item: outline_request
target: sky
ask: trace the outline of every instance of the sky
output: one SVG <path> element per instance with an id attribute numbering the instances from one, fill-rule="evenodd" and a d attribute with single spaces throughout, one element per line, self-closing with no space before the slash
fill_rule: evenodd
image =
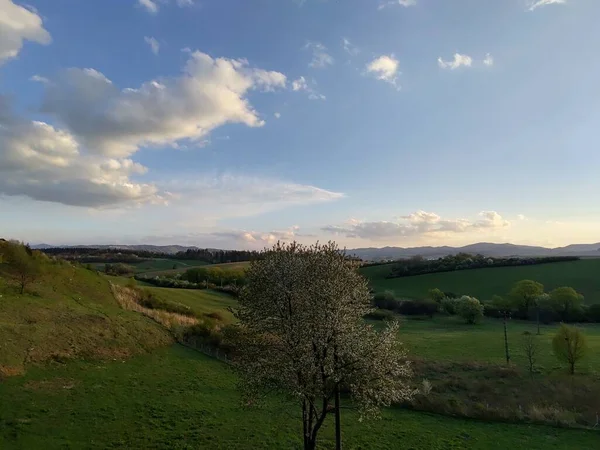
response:
<path id="1" fill-rule="evenodd" d="M 307 242 L 334 240 L 346 248 L 395 246 L 462 245 L 484 241 L 548 246 L 600 242 L 600 159 L 598 125 L 600 117 L 599 1 L 593 0 L 29 0 L 0 0 L 0 236 L 38 244 L 175 244 L 205 247 L 261 249 L 279 240 Z"/>

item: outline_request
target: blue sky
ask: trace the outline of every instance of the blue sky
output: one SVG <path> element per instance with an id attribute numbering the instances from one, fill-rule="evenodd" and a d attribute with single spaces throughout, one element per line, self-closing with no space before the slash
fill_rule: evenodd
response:
<path id="1" fill-rule="evenodd" d="M 597 45 L 600 33 L 594 22 L 600 13 L 600 3 L 593 0 L 381 0 L 120 0 L 86 1 L 0 0 L 0 235 L 38 243 L 169 243 L 236 248 L 260 248 L 279 239 L 309 241 L 334 239 L 348 247 L 377 246 L 458 245 L 481 241 L 525 243 L 550 246 L 600 241 L 600 208 L 594 198 L 600 190 L 597 126 L 600 122 Z"/>

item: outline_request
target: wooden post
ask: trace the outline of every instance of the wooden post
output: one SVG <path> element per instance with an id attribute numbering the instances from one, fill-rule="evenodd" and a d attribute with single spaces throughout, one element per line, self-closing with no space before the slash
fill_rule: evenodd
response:
<path id="1" fill-rule="evenodd" d="M 507 313 L 505 310 L 504 315 L 504 333 L 505 349 L 505 353 L 507 365 L 510 364 L 510 358 L 508 342 L 507 331 L 507 322 L 506 324 L 507 318 Z"/>
<path id="2" fill-rule="evenodd" d="M 336 446 L 336 450 L 342 450 L 341 433 L 341 419 L 340 396 L 340 390 L 338 385 L 335 390 L 335 424 Z"/>

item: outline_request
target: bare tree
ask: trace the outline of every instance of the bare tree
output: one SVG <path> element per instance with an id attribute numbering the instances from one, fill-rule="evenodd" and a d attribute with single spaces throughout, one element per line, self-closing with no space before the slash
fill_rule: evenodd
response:
<path id="1" fill-rule="evenodd" d="M 526 358 L 528 363 L 528 369 L 531 376 L 533 377 L 534 370 L 537 357 L 539 350 L 539 343 L 535 335 L 531 334 L 531 333 L 527 331 L 523 333 L 521 343 L 521 347 Z"/>
<path id="2" fill-rule="evenodd" d="M 247 271 L 247 284 L 240 297 L 240 305 L 235 314 L 239 320 L 241 336 L 235 362 L 241 373 L 243 391 L 248 402 L 252 402 L 262 393 L 273 390 L 283 392 L 297 402 L 302 411 L 304 449 L 316 449 L 317 436 L 328 414 L 335 411 L 337 448 L 341 448 L 340 407 L 340 390 L 347 391 L 364 414 L 376 414 L 381 407 L 410 398 L 413 393 L 407 383 L 411 371 L 404 349 L 397 339 L 398 323 L 389 324 L 384 331 L 378 332 L 364 321 L 364 316 L 372 311 L 367 281 L 358 273 L 356 264 L 344 255 L 335 243 L 306 247 L 296 243 L 275 245 L 272 249 L 265 250 Z"/>

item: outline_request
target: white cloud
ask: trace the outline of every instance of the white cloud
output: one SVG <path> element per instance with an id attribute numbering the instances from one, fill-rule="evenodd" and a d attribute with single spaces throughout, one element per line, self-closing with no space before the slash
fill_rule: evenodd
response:
<path id="1" fill-rule="evenodd" d="M 156 54 L 157 56 L 160 50 L 160 45 L 158 41 L 153 37 L 150 37 L 146 36 L 145 38 L 144 36 L 144 41 L 150 46 L 152 53 Z"/>
<path id="2" fill-rule="evenodd" d="M 334 60 L 332 56 L 327 53 L 327 48 L 322 44 L 318 42 L 308 42 L 304 48 L 308 50 L 312 51 L 312 59 L 308 66 L 315 68 L 324 68 L 330 65 L 334 65 Z"/>
<path id="3" fill-rule="evenodd" d="M 343 38 L 342 40 L 342 44 L 343 48 L 348 54 L 352 56 L 356 56 L 360 51 L 357 47 L 350 42 L 347 38 Z"/>
<path id="4" fill-rule="evenodd" d="M 382 10 L 383 9 L 390 6 L 400 6 L 407 7 L 414 6 L 417 4 L 416 0 L 389 0 L 383 2 L 378 6 L 378 10 Z"/>
<path id="5" fill-rule="evenodd" d="M 23 41 L 27 40 L 46 45 L 51 42 L 51 37 L 47 30 L 44 29 L 42 20 L 38 14 L 19 5 L 14 4 L 12 0 L 0 0 L 0 64 L 9 59 L 14 58 L 18 55 L 23 45 Z"/>
<path id="6" fill-rule="evenodd" d="M 529 11 L 533 11 L 537 8 L 554 4 L 566 4 L 566 0 L 536 0 L 534 1 L 530 1 L 529 4 Z"/>
<path id="7" fill-rule="evenodd" d="M 44 84 L 49 83 L 49 80 L 45 77 L 38 75 L 34 75 L 30 77 L 30 81 L 42 83 Z"/>
<path id="8" fill-rule="evenodd" d="M 177 0 L 176 2 L 179 7 L 186 7 L 193 6 L 194 4 L 194 0 Z"/>
<path id="9" fill-rule="evenodd" d="M 281 118 L 281 114 L 279 112 L 275 112 L 274 115 L 275 118 L 277 119 Z"/>
<path id="10" fill-rule="evenodd" d="M 98 207 L 123 203 L 164 202 L 165 198 L 161 196 L 154 185 L 132 182 L 129 176 L 144 173 L 146 169 L 130 159 L 115 159 L 83 154 L 74 136 L 43 122 L 22 120 L 11 116 L 7 111 L 0 121 L 0 194 L 12 196 L 26 196 L 36 200 L 62 203 L 69 205 Z"/>
<path id="11" fill-rule="evenodd" d="M 489 67 L 494 65 L 494 60 L 493 56 L 489 53 L 487 53 L 485 59 L 483 60 L 483 64 Z"/>
<path id="12" fill-rule="evenodd" d="M 391 84 L 394 86 L 399 87 L 397 84 L 397 77 L 399 73 L 399 62 L 392 53 L 391 55 L 383 55 L 375 59 L 366 65 L 366 72 L 372 75 L 379 80 L 381 80 Z"/>
<path id="13" fill-rule="evenodd" d="M 455 53 L 452 61 L 444 61 L 440 56 L 438 59 L 438 64 L 440 68 L 445 69 L 455 70 L 462 66 L 471 67 L 473 61 L 471 57 L 467 55 L 463 55 L 458 53 Z"/>
<path id="14" fill-rule="evenodd" d="M 138 4 L 146 9 L 146 11 L 152 14 L 156 14 L 158 12 L 159 8 L 157 2 L 152 0 L 138 0 Z"/>
<path id="15" fill-rule="evenodd" d="M 517 219 L 522 221 L 527 219 L 525 215 L 521 214 L 518 214 L 517 217 Z"/>
<path id="16" fill-rule="evenodd" d="M 294 226 L 285 230 L 264 232 L 256 231 L 236 230 L 222 231 L 211 233 L 212 236 L 223 238 L 247 244 L 271 245 L 279 241 L 291 241 L 295 240 L 297 231 L 299 230 L 299 226 Z"/>
<path id="17" fill-rule="evenodd" d="M 92 153 L 113 157 L 126 157 L 134 153 L 142 146 L 176 146 L 183 141 L 194 144 L 203 142 L 212 130 L 228 123 L 239 123 L 251 127 L 259 127 L 265 124 L 246 97 L 250 90 L 269 91 L 286 86 L 286 76 L 280 73 L 250 67 L 248 61 L 241 59 L 214 58 L 204 53 L 198 51 L 191 53 L 181 76 L 148 81 L 137 88 L 118 89 L 105 75 L 93 69 L 68 69 L 47 85 L 42 111 L 53 115 Z"/>
<path id="18" fill-rule="evenodd" d="M 292 81 L 292 90 L 297 92 L 298 91 L 302 91 L 307 92 L 309 99 L 314 100 L 325 100 L 326 96 L 319 93 L 312 87 L 308 83 L 304 76 L 302 76 L 297 79 Z M 316 84 L 313 79 L 312 85 Z"/>
<path id="19" fill-rule="evenodd" d="M 452 234 L 486 230 L 490 231 L 507 227 L 511 224 L 494 211 L 484 211 L 479 214 L 480 219 L 473 221 L 465 219 L 454 219 L 450 220 L 442 219 L 438 214 L 421 211 L 406 216 L 402 216 L 396 221 L 365 222 L 354 220 L 340 226 L 332 225 L 321 228 L 323 231 L 335 234 L 341 234 L 351 238 L 356 238 L 378 240 L 420 236 L 430 236 L 442 234 Z"/>

